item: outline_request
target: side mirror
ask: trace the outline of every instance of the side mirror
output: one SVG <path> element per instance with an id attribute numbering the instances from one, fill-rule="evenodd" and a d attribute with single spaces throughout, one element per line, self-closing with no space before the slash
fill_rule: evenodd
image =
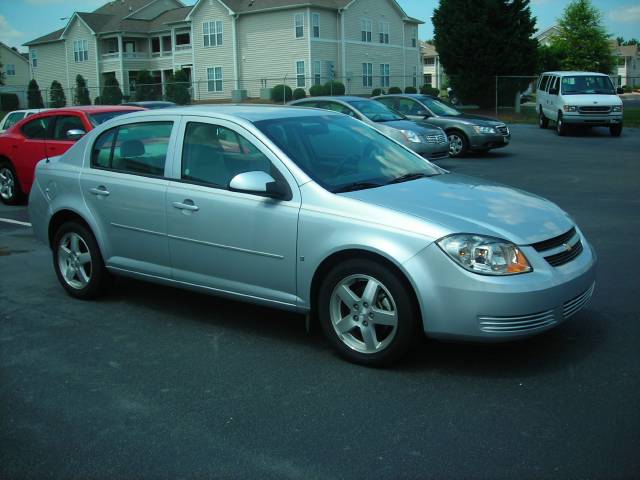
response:
<path id="1" fill-rule="evenodd" d="M 623 94 L 624 92 L 623 88 L 621 87 L 617 87 L 616 89 L 616 93 L 619 94 Z"/>
<path id="2" fill-rule="evenodd" d="M 416 114 L 416 115 L 424 117 L 429 117 L 431 116 L 429 112 L 426 110 L 419 110 Z"/>
<path id="3" fill-rule="evenodd" d="M 548 93 L 551 95 L 557 95 L 558 93 L 558 89 L 556 88 L 553 88 L 549 89 Z"/>
<path id="4" fill-rule="evenodd" d="M 233 191 L 261 195 L 282 200 L 288 200 L 292 197 L 287 185 L 277 181 L 270 175 L 263 171 L 251 171 L 238 174 L 232 178 L 229 184 L 229 189 Z"/>
<path id="5" fill-rule="evenodd" d="M 83 137 L 86 133 L 84 130 L 80 129 L 71 129 L 66 132 L 66 136 L 68 140 L 76 141 Z"/>

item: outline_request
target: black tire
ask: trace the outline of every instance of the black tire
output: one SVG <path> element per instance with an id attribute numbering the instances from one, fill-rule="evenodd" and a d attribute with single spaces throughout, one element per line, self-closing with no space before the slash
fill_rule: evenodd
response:
<path id="1" fill-rule="evenodd" d="M 614 137 L 620 137 L 623 129 L 623 125 L 621 124 L 612 126 L 609 127 L 610 133 L 610 135 Z"/>
<path id="2" fill-rule="evenodd" d="M 548 127 L 549 121 L 544 114 L 542 110 L 543 109 L 540 109 L 539 114 L 539 128 L 543 129 L 547 129 Z"/>
<path id="3" fill-rule="evenodd" d="M 560 113 L 559 111 L 558 116 L 556 123 L 556 132 L 558 136 L 565 136 L 567 132 L 567 128 L 564 122 L 563 117 L 561 111 Z"/>
<path id="4" fill-rule="evenodd" d="M 353 259 L 341 263 L 330 270 L 323 281 L 319 290 L 317 311 L 321 327 L 327 340 L 342 357 L 356 364 L 375 367 L 387 366 L 395 362 L 409 351 L 413 342 L 419 337 L 416 309 L 407 285 L 399 275 L 384 265 L 367 259 Z M 392 311 L 385 311 L 395 315 L 397 322 L 394 327 L 377 324 L 374 319 L 374 305 L 367 305 L 365 292 L 363 290 L 357 307 L 341 303 L 334 295 L 338 286 L 351 278 L 360 276 L 373 279 L 382 285 L 376 291 L 375 315 L 378 316 L 382 308 L 393 306 Z M 367 329 L 374 331 L 375 343 L 380 346 L 379 350 L 367 352 L 358 351 L 358 342 L 361 349 L 366 349 L 364 333 Z M 332 320 L 332 313 L 337 311 L 340 318 L 348 319 L 352 326 L 349 331 L 339 334 Z M 359 320 L 352 321 L 352 313 L 360 313 Z M 358 278 L 353 282 L 353 291 L 358 291 Z"/>
<path id="5" fill-rule="evenodd" d="M 462 132 L 458 130 L 451 130 L 447 132 L 447 136 L 450 143 L 449 156 L 453 158 L 461 156 L 468 152 L 469 148 L 469 142 L 467 136 Z"/>
<path id="6" fill-rule="evenodd" d="M 82 300 L 88 300 L 98 297 L 104 290 L 108 283 L 109 274 L 104 265 L 103 259 L 97 243 L 93 234 L 86 226 L 76 222 L 69 222 L 63 224 L 55 233 L 52 245 L 54 269 L 58 279 L 69 295 Z M 89 253 L 90 265 L 82 264 L 82 257 L 76 257 L 72 255 L 60 256 L 63 251 L 62 245 L 69 246 L 69 238 L 75 235 L 81 239 L 77 251 L 82 254 Z M 62 270 L 64 264 L 67 269 L 76 270 L 75 279 L 69 279 L 72 274 L 65 274 Z M 80 268 L 88 278 L 86 282 L 81 278 Z"/>
<path id="7" fill-rule="evenodd" d="M 12 165 L 8 160 L 0 160 L 0 199 L 4 204 L 11 205 L 18 205 L 24 203 L 26 196 L 21 188 L 18 178 Z"/>

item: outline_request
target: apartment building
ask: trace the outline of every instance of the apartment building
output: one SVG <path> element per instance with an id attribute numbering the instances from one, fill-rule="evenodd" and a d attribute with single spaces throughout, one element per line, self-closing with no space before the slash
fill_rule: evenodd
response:
<path id="1" fill-rule="evenodd" d="M 434 45 L 426 42 L 421 42 L 421 54 L 423 66 L 423 76 L 422 83 L 431 86 L 431 87 L 441 89 L 445 82 L 445 73 Z"/>
<path id="2" fill-rule="evenodd" d="M 117 78 L 125 94 L 135 92 L 137 75 L 140 70 L 149 70 L 158 84 L 163 84 L 172 72 L 181 69 L 188 71 L 195 99 L 222 99 L 231 97 L 233 93 L 257 97 L 261 88 L 283 83 L 308 90 L 311 85 L 334 79 L 342 81 L 351 94 L 368 93 L 375 87 L 420 85 L 422 78 L 418 33 L 419 20 L 408 17 L 395 0 L 199 0 L 192 6 L 185 6 L 178 0 L 114 0 L 91 12 L 74 12 L 65 27 L 28 42 L 31 76 L 37 80 L 41 88 L 47 88 L 54 79 L 71 88 L 75 83 L 76 75 L 81 74 L 92 91 L 98 92 L 106 77 L 111 75 Z"/>
<path id="3" fill-rule="evenodd" d="M 19 52 L 14 48 L 10 47 L 0 41 L 0 64 L 2 64 L 0 70 L 3 74 L 3 81 L 4 85 L 0 86 L 0 93 L 15 93 L 18 97 L 21 107 L 26 107 L 26 97 L 24 85 L 27 85 L 30 79 L 28 59 L 26 55 Z"/>
<path id="4" fill-rule="evenodd" d="M 614 51 L 617 61 L 617 74 L 615 79 L 618 86 L 627 86 L 635 88 L 640 86 L 640 51 L 637 45 L 616 45 Z"/>

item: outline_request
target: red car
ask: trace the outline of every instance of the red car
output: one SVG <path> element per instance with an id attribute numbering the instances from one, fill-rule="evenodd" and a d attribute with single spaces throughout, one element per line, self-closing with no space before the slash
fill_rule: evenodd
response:
<path id="1" fill-rule="evenodd" d="M 96 126 L 116 116 L 144 109 L 130 106 L 82 106 L 48 110 L 28 117 L 15 124 L 0 136 L 0 200 L 6 204 L 17 204 L 23 201 L 30 191 L 33 180 L 35 165 L 42 159 L 62 155 L 81 137 Z"/>

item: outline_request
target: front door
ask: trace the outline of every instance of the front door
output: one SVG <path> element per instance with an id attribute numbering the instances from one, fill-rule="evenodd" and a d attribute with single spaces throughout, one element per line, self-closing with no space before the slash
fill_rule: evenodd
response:
<path id="1" fill-rule="evenodd" d="M 300 194 L 294 179 L 274 154 L 249 132 L 236 124 L 220 120 L 187 117 L 183 121 L 176 152 L 181 152 L 181 162 L 176 162 L 167 194 L 167 221 L 174 280 L 189 284 L 207 287 L 220 292 L 290 305 L 296 304 L 296 253 L 298 217 L 300 206 Z M 249 171 L 265 171 L 277 180 L 287 183 L 293 192 L 291 200 L 277 200 L 258 195 L 231 191 L 228 184 L 235 175 Z"/>
<path id="2" fill-rule="evenodd" d="M 168 155 L 175 140 L 175 131 L 172 137 L 173 122 L 161 116 L 162 120 L 126 124 L 106 131 L 97 138 L 92 147 L 90 168 L 84 169 L 80 179 L 84 200 L 91 211 L 104 242 L 102 252 L 107 266 L 122 270 L 166 278 L 170 277 L 170 265 L 166 225 L 166 192 L 168 183 L 166 172 L 169 168 Z"/>
<path id="3" fill-rule="evenodd" d="M 47 144 L 47 156 L 50 157 L 61 155 L 65 153 L 76 141 L 69 138 L 67 133 L 71 130 L 81 130 L 87 132 L 92 128 L 89 125 L 85 124 L 79 115 L 68 114 L 66 115 L 55 115 L 54 120 L 51 137 Z"/>

